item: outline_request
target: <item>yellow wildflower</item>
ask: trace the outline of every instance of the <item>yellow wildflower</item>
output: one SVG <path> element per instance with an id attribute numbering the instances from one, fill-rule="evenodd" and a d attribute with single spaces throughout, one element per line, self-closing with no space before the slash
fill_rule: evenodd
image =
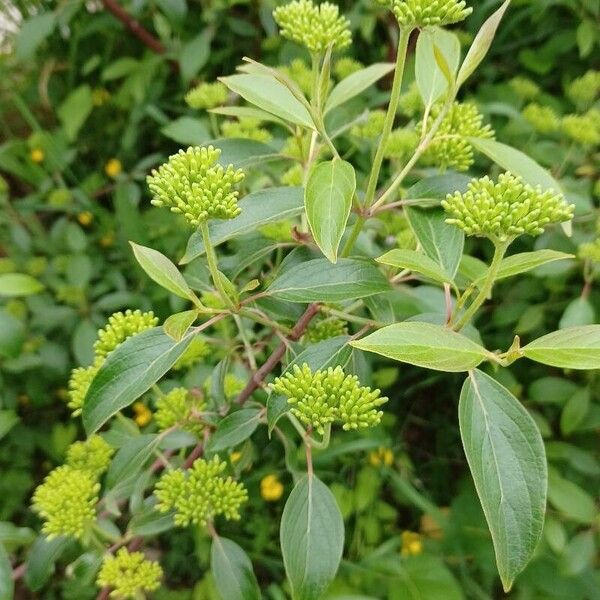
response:
<path id="1" fill-rule="evenodd" d="M 384 465 L 385 466 L 391 466 L 394 461 L 394 457 L 393 453 L 391 449 L 381 447 L 376 450 L 370 452 L 368 456 L 369 462 L 372 466 L 377 467 Z"/>
<path id="2" fill-rule="evenodd" d="M 42 149 L 38 148 L 33 148 L 30 152 L 30 157 L 32 161 L 36 163 L 40 163 L 44 161 L 45 155 Z"/>
<path id="3" fill-rule="evenodd" d="M 238 463 L 242 455 L 242 453 L 238 451 L 234 451 L 229 455 L 229 459 L 232 465 Z"/>
<path id="4" fill-rule="evenodd" d="M 143 427 L 151 421 L 152 417 L 152 412 L 148 409 L 146 405 L 141 402 L 135 402 L 132 408 L 135 414 L 134 420 L 139 427 Z"/>
<path id="5" fill-rule="evenodd" d="M 108 176 L 112 178 L 116 178 L 122 171 L 122 165 L 119 160 L 115 158 L 110 158 L 105 165 L 105 172 Z"/>
<path id="6" fill-rule="evenodd" d="M 83 226 L 87 227 L 88 226 L 92 223 L 94 219 L 94 215 L 91 212 L 87 211 L 83 211 L 77 215 L 77 219 L 79 223 Z"/>
<path id="7" fill-rule="evenodd" d="M 402 531 L 401 538 L 402 545 L 401 550 L 401 556 L 416 556 L 422 554 L 423 550 L 422 536 L 418 533 L 406 530 L 408 531 Z"/>
<path id="8" fill-rule="evenodd" d="M 283 494 L 284 489 L 283 485 L 279 480 L 276 475 L 270 474 L 263 478 L 260 483 L 260 490 L 262 498 L 268 502 L 275 502 L 279 500 Z"/>

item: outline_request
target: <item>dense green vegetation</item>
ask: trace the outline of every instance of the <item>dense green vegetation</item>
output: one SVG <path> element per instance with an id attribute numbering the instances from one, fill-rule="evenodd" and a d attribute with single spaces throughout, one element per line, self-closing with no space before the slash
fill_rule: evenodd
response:
<path id="1" fill-rule="evenodd" d="M 310 2 L 203 0 L 16 2 L 6 12 L 0 75 L 0 598 L 83 599 L 121 597 L 188 600 L 441 599 L 595 600 L 599 598 L 600 380 L 600 296 L 595 282 L 600 271 L 600 0 L 477 2 L 403 0 L 343 2 L 317 10 Z"/>

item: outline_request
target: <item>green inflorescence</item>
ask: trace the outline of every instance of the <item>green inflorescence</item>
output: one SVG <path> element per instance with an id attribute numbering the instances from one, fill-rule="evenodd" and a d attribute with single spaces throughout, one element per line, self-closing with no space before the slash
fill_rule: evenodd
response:
<path id="1" fill-rule="evenodd" d="M 365 122 L 355 125 L 351 128 L 351 135 L 361 139 L 372 140 L 378 138 L 382 133 L 386 115 L 385 111 L 381 110 L 375 110 L 368 113 Z"/>
<path id="2" fill-rule="evenodd" d="M 67 449 L 66 464 L 71 467 L 78 470 L 87 472 L 97 480 L 104 473 L 110 464 L 114 451 L 113 449 L 101 436 L 94 434 L 85 441 L 75 442 Z"/>
<path id="3" fill-rule="evenodd" d="M 511 79 L 508 83 L 510 87 L 520 99 L 524 100 L 531 100 L 540 94 L 540 89 L 538 85 L 530 79 L 522 76 L 518 76 Z"/>
<path id="4" fill-rule="evenodd" d="M 104 329 L 98 330 L 98 339 L 94 345 L 94 350 L 97 358 L 104 358 L 114 350 L 127 339 L 132 336 L 154 327 L 158 324 L 158 319 L 152 311 L 146 312 L 142 312 L 139 310 L 132 311 L 129 309 L 124 312 L 119 312 L 115 313 L 109 317 L 108 322 Z"/>
<path id="5" fill-rule="evenodd" d="M 467 7 L 465 0 L 390 0 L 391 8 L 400 26 L 409 27 L 442 26 L 459 22 L 463 20 L 472 13 L 472 8 Z"/>
<path id="6" fill-rule="evenodd" d="M 560 128 L 560 118 L 552 108 L 548 106 L 543 106 L 536 103 L 531 103 L 524 108 L 522 112 L 523 116 L 536 131 L 543 134 L 554 132 Z"/>
<path id="7" fill-rule="evenodd" d="M 354 59 L 350 57 L 342 57 L 337 60 L 334 66 L 333 71 L 335 75 L 338 80 L 342 80 L 351 75 L 359 71 L 365 67 L 361 62 Z"/>
<path id="8" fill-rule="evenodd" d="M 594 147 L 600 145 L 600 124 L 597 112 L 592 110 L 582 115 L 574 114 L 565 116 L 562 120 L 561 126 L 564 134 L 573 141 L 583 146 L 590 147 Z"/>
<path id="9" fill-rule="evenodd" d="M 410 118 L 413 118 L 422 112 L 424 107 L 422 98 L 418 86 L 416 82 L 412 82 L 404 94 L 400 95 L 398 107 L 400 113 Z"/>
<path id="10" fill-rule="evenodd" d="M 356 376 L 345 374 L 341 367 L 331 368 L 314 372 L 305 364 L 300 368 L 297 364 L 289 371 L 276 379 L 272 385 L 274 391 L 287 397 L 293 414 L 306 425 L 311 426 L 321 434 L 325 426 L 337 422 L 341 423 L 344 430 L 349 430 L 374 426 L 380 422 L 383 413 L 377 408 L 387 402 L 387 398 L 380 396 L 380 391 L 361 386 Z"/>
<path id="11" fill-rule="evenodd" d="M 210 109 L 222 105 L 227 101 L 228 91 L 225 85 L 219 81 L 212 83 L 202 83 L 190 90 L 185 96 L 185 101 L 191 108 L 198 109 Z"/>
<path id="12" fill-rule="evenodd" d="M 600 94 L 600 71 L 593 70 L 589 70 L 582 76 L 574 80 L 567 86 L 566 93 L 570 100 L 580 109 L 584 109 L 592 105 L 592 104 Z"/>
<path id="13" fill-rule="evenodd" d="M 163 431 L 176 426 L 197 436 L 201 435 L 204 429 L 204 424 L 201 419 L 201 415 L 206 409 L 206 404 L 202 398 L 190 393 L 186 388 L 175 388 L 159 398 L 156 403 L 156 411 L 154 417 L 159 428 Z"/>
<path id="14" fill-rule="evenodd" d="M 181 150 L 146 178 L 153 196 L 152 204 L 161 207 L 168 207 L 173 212 L 181 214 L 195 227 L 210 218 L 223 219 L 232 219 L 242 211 L 238 206 L 239 191 L 234 187 L 244 179 L 244 172 L 229 165 L 225 168 L 218 164 L 220 150 L 211 146 L 206 147 L 190 147 L 185 151 Z"/>
<path id="15" fill-rule="evenodd" d="M 282 66 L 278 68 L 282 73 L 295 82 L 303 93 L 308 96 L 312 94 L 313 79 L 313 75 L 311 70 L 304 60 L 297 58 L 291 61 L 290 66 Z"/>
<path id="16" fill-rule="evenodd" d="M 281 184 L 288 186 L 301 186 L 303 182 L 304 176 L 304 170 L 300 164 L 296 164 L 285 171 L 281 177 Z"/>
<path id="17" fill-rule="evenodd" d="M 251 117 L 242 117 L 237 120 L 231 120 L 223 122 L 221 126 L 222 137 L 229 138 L 248 139 L 260 142 L 266 143 L 272 140 L 272 135 L 270 131 L 260 126 L 261 120 Z"/>
<path id="18" fill-rule="evenodd" d="M 313 343 L 348 334 L 347 322 L 341 319 L 334 318 L 330 319 L 326 319 L 312 323 L 307 330 L 305 336 L 309 342 Z"/>
<path id="19" fill-rule="evenodd" d="M 68 385 L 68 401 L 67 405 L 71 409 L 73 416 L 78 416 L 82 411 L 85 397 L 92 381 L 98 372 L 103 361 L 101 360 L 88 367 L 79 367 L 72 370 Z"/>
<path id="20" fill-rule="evenodd" d="M 485 237 L 502 242 L 523 234 L 539 236 L 547 225 L 568 221 L 573 217 L 574 205 L 568 205 L 562 195 L 551 190 L 543 191 L 540 186 L 534 187 L 524 183 L 522 179 L 507 172 L 499 176 L 497 184 L 487 177 L 471 180 L 466 193 L 457 192 L 453 195 L 449 194 L 442 204 L 449 216 L 446 222 L 456 225 L 465 231 L 466 235 Z"/>
<path id="21" fill-rule="evenodd" d="M 461 103 L 455 102 L 444 117 L 437 132 L 428 148 L 423 155 L 423 162 L 437 166 L 444 170 L 450 168 L 460 171 L 467 171 L 474 162 L 472 146 L 466 138 L 470 137 L 486 139 L 492 139 L 496 136 L 491 126 L 483 124 L 483 117 L 475 105 L 470 103 Z M 433 107 L 427 121 L 426 130 L 429 132 L 443 107 L 438 104 Z M 416 126 L 419 133 L 422 129 L 422 122 Z"/>
<path id="22" fill-rule="evenodd" d="M 45 520 L 41 531 L 50 539 L 57 536 L 67 536 L 81 539 L 93 523 L 96 517 L 95 508 L 98 498 L 100 487 L 95 478 L 89 472 L 76 469 L 68 465 L 62 465 L 49 473 L 42 484 L 38 486 L 33 496 L 32 508 Z"/>
<path id="23" fill-rule="evenodd" d="M 600 264 L 600 238 L 597 238 L 594 242 L 590 242 L 581 244 L 578 249 L 578 255 L 580 259 L 584 260 L 588 260 L 594 263 Z"/>
<path id="24" fill-rule="evenodd" d="M 175 363 L 172 368 L 174 370 L 179 370 L 188 369 L 198 364 L 199 363 L 210 354 L 210 348 L 205 339 L 200 336 L 195 336 L 179 359 Z"/>
<path id="25" fill-rule="evenodd" d="M 109 596 L 118 600 L 137 599 L 143 597 L 144 592 L 151 592 L 158 589 L 164 573 L 158 562 L 146 559 L 142 552 L 131 552 L 125 548 L 120 548 L 115 555 L 105 555 L 97 577 L 97 585 L 101 587 L 107 586 L 113 588 Z"/>
<path id="26" fill-rule="evenodd" d="M 304 46 L 313 54 L 323 54 L 330 45 L 335 50 L 342 50 L 351 44 L 350 22 L 344 17 L 339 14 L 339 7 L 328 2 L 316 5 L 310 0 L 295 0 L 288 4 L 275 8 L 273 16 L 281 31 L 282 36 Z"/>
<path id="27" fill-rule="evenodd" d="M 214 456 L 211 460 L 198 459 L 193 463 L 192 467 L 185 472 L 179 469 L 169 471 L 160 478 L 155 488 L 155 495 L 158 501 L 156 509 L 162 512 L 175 511 L 174 518 L 175 525 L 186 526 L 192 524 L 204 526 L 218 516 L 223 516 L 229 520 L 238 520 L 240 516 L 239 509 L 248 499 L 248 494 L 245 486 L 229 477 L 225 477 L 221 474 L 227 467 L 227 463 L 220 460 L 218 456 Z"/>
<path id="28" fill-rule="evenodd" d="M 384 157 L 388 159 L 401 160 L 405 160 L 413 154 L 419 142 L 418 136 L 413 129 L 405 128 L 400 128 L 392 131 L 389 136 L 384 150 Z"/>

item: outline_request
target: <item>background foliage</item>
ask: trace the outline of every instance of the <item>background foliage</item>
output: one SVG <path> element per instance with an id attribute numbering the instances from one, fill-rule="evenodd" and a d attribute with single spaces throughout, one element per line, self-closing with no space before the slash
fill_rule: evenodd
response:
<path id="1" fill-rule="evenodd" d="M 145 175 L 180 147 L 225 137 L 224 120 L 187 107 L 183 97 L 195 83 L 231 74 L 245 54 L 272 66 L 289 65 L 303 54 L 277 35 L 271 12 L 276 3 L 227 0 L 161 0 L 124 3 L 124 7 L 153 37 L 148 46 L 118 20 L 107 2 L 15 2 L 9 7 L 0 65 L 1 188 L 0 273 L 0 538 L 12 568 L 24 561 L 40 526 L 29 507 L 32 492 L 51 468 L 63 462 L 67 447 L 82 435 L 65 402 L 70 369 L 92 363 L 95 334 L 112 312 L 129 308 L 152 309 L 160 319 L 185 308 L 184 302 L 149 280 L 135 261 L 128 241 L 152 247 L 171 257 L 183 256 L 189 233 L 177 217 L 150 206 Z M 491 542 L 467 469 L 455 417 L 461 379 L 379 359 L 367 363 L 356 357 L 362 382 L 379 386 L 390 399 L 382 426 L 367 434 L 346 434 L 314 460 L 335 496 L 346 524 L 345 558 L 330 598 L 503 598 L 496 573 Z M 598 66 L 600 3 L 596 0 L 515 1 L 484 64 L 467 85 L 466 94 L 494 126 L 498 140 L 522 149 L 559 178 L 577 212 L 571 239 L 554 230 L 535 240 L 518 241 L 518 252 L 549 247 L 577 255 L 579 246 L 597 239 L 598 141 L 587 141 L 584 121 L 572 130 L 531 108 L 531 103 L 551 108 L 556 119 L 572 114 L 585 115 L 597 100 L 573 92 L 572 82 Z M 541 546 L 509 596 L 517 599 L 599 599 L 598 528 L 600 385 L 596 372 L 569 372 L 524 361 L 502 372 L 503 384 L 522 400 L 542 431 L 550 466 L 549 512 Z M 529 340 L 562 326 L 598 323 L 600 296 L 594 284 L 598 261 L 575 259 L 544 266 L 526 276 L 501 284 L 478 327 L 487 347 L 509 348 L 514 331 Z M 265 598 L 287 598 L 278 546 L 278 528 L 284 500 L 292 486 L 278 445 L 261 430 L 235 451 L 251 497 L 242 521 L 224 530 L 250 554 Z M 208 537 L 178 530 L 157 538 L 154 548 L 168 576 L 156 598 L 217 599 L 211 574 Z M 17 584 L 17 597 L 94 598 L 97 594 L 86 559 L 68 547 L 55 568 L 44 563 Z M 347 54 L 366 64 L 394 60 L 395 28 L 369 0 L 339 3 L 351 20 L 355 41 Z M 301 242 L 289 232 L 274 227 L 230 243 L 224 268 L 234 273 L 251 246 L 259 252 L 265 239 L 281 243 L 281 251 Z M 429 285 L 406 289 L 393 311 L 404 317 L 438 310 L 441 292 Z M 228 351 L 226 325 L 208 358 L 185 374 L 184 385 L 203 388 Z M 407 224 L 391 216 L 379 220 L 377 236 L 358 241 L 390 249 L 407 232 Z M 465 46 L 499 2 L 478 2 L 473 15 L 457 30 Z M 129 410 L 130 424 L 152 434 L 152 401 Z M 249 172 L 249 189 L 260 187 L 262 176 L 278 182 L 287 168 L 275 161 L 265 172 Z M 380 106 L 390 84 L 386 79 L 359 101 L 358 110 Z M 346 150 L 367 172 L 371 156 L 359 137 Z M 185 272 L 194 289 L 205 290 L 206 274 L 192 261 Z M 488 260 L 488 246 L 471 240 L 468 254 Z M 273 126 L 268 142 L 277 149 L 284 145 L 285 132 Z M 239 384 L 248 378 L 248 364 L 233 366 Z M 243 265 L 247 281 L 258 275 L 251 264 Z M 408 71 L 414 70 L 414 39 Z M 248 144 L 245 158 L 257 156 Z M 478 157 L 473 173 L 483 169 Z"/>

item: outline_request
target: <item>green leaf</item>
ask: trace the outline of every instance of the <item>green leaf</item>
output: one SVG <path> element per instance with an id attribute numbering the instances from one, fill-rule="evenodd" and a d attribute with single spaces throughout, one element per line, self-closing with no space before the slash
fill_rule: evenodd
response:
<path id="1" fill-rule="evenodd" d="M 168 258 L 158 251 L 153 249 L 130 242 L 135 257 L 141 267 L 151 279 L 170 292 L 178 296 L 194 302 L 198 299 L 195 294 L 189 286 L 183 276 L 172 262 Z"/>
<path id="2" fill-rule="evenodd" d="M 236 218 L 229 220 L 211 220 L 208 225 L 211 243 L 214 247 L 234 237 L 238 237 L 266 224 L 293 218 L 301 213 L 303 209 L 303 190 L 299 187 L 277 187 L 266 189 L 250 194 L 242 199 L 238 204 L 242 211 Z M 186 264 L 198 257 L 203 255 L 205 251 L 201 235 L 195 232 L 189 239 L 185 254 L 179 264 Z"/>
<path id="3" fill-rule="evenodd" d="M 163 328 L 166 334 L 174 340 L 179 341 L 183 338 L 191 326 L 198 317 L 198 311 L 194 309 L 174 314 L 168 317 L 163 324 Z"/>
<path id="4" fill-rule="evenodd" d="M 225 167 L 231 164 L 236 168 L 247 168 L 256 165 L 262 165 L 269 161 L 281 159 L 281 155 L 270 145 L 250 139 L 232 138 L 222 138 L 211 141 L 211 144 L 222 151 L 218 163 Z"/>
<path id="5" fill-rule="evenodd" d="M 92 382 L 85 398 L 82 415 L 83 424 L 88 435 L 96 431 L 109 419 L 120 410 L 128 406 L 143 394 L 164 375 L 185 351 L 193 338 L 194 334 L 189 334 L 179 342 L 175 342 L 165 334 L 162 327 L 155 327 L 128 338 L 111 353 Z"/>
<path id="6" fill-rule="evenodd" d="M 56 17 L 54 13 L 50 12 L 46 12 L 31 17 L 21 24 L 19 33 L 15 43 L 15 54 L 18 59 L 23 60 L 28 60 L 32 58 L 40 45 L 53 31 L 56 25 Z"/>
<path id="7" fill-rule="evenodd" d="M 524 347 L 522 351 L 524 356 L 537 362 L 556 367 L 571 369 L 598 369 L 600 365 L 600 325 L 589 325 L 580 327 L 572 327 L 553 332 L 535 340 Z"/>
<path id="8" fill-rule="evenodd" d="M 11 562 L 4 545 L 0 543 L 0 600 L 12 600 L 14 595 L 14 585 L 12 577 L 12 567 Z"/>
<path id="9" fill-rule="evenodd" d="M 560 421 L 560 428 L 563 436 L 568 436 L 572 434 L 584 420 L 589 410 L 590 404 L 590 391 L 586 387 L 576 392 L 565 405 L 562 411 Z"/>
<path id="10" fill-rule="evenodd" d="M 336 263 L 338 250 L 349 217 L 352 204 L 352 200 L 356 187 L 356 178 L 353 166 L 348 162 L 337 159 L 320 163 L 311 169 L 306 186 L 304 199 L 307 218 L 315 241 L 323 253 L 332 263 Z"/>
<path id="11" fill-rule="evenodd" d="M 55 537 L 50 540 L 43 536 L 39 536 L 34 543 L 29 553 L 26 564 L 25 581 L 29 589 L 34 592 L 40 590 L 48 580 L 53 573 L 55 563 L 61 556 L 70 544 L 70 540 L 65 537 Z"/>
<path id="12" fill-rule="evenodd" d="M 395 69 L 393 63 L 376 63 L 365 68 L 346 77 L 335 86 L 329 95 L 324 110 L 325 114 L 334 108 L 341 105 L 361 93 L 380 79 Z"/>
<path id="13" fill-rule="evenodd" d="M 413 272 L 423 275 L 428 278 L 441 283 L 449 282 L 451 280 L 439 264 L 423 253 L 412 250 L 402 249 L 393 249 L 375 260 L 380 263 L 402 269 L 407 269 Z"/>
<path id="14" fill-rule="evenodd" d="M 15 297 L 32 295 L 40 293 L 45 288 L 38 280 L 27 274 L 13 273 L 6 273 L 1 275 L 0 276 L 0 297 Z"/>
<path id="15" fill-rule="evenodd" d="M 182 145 L 202 145 L 211 140 L 211 135 L 204 122 L 198 119 L 186 116 L 183 116 L 169 123 L 161 128 L 161 133 L 167 137 Z"/>
<path id="16" fill-rule="evenodd" d="M 510 0 L 506 0 L 499 9 L 494 12 L 485 22 L 477 34 L 461 66 L 457 80 L 457 88 L 460 88 L 465 81 L 472 75 L 481 63 L 487 54 L 491 45 L 504 14 L 510 4 Z"/>
<path id="17" fill-rule="evenodd" d="M 157 434 L 151 434 L 133 437 L 119 448 L 112 461 L 106 476 L 106 484 L 108 488 L 112 488 L 118 483 L 129 477 L 137 475 L 152 456 L 161 439 Z"/>
<path id="18" fill-rule="evenodd" d="M 286 122 L 263 110 L 254 107 L 242 106 L 223 106 L 208 110 L 208 112 L 225 116 L 241 118 L 247 117 L 262 120 L 260 121 L 272 122 L 276 123 L 284 127 L 289 128 L 289 126 Z"/>
<path id="19" fill-rule="evenodd" d="M 9 358 L 14 358 L 18 356 L 22 348 L 27 336 L 26 328 L 21 320 L 4 310 L 0 310 L 0 357 Z"/>
<path id="20" fill-rule="evenodd" d="M 552 189 L 556 192 L 562 192 L 560 184 L 554 179 L 550 173 L 531 158 L 519 150 L 491 139 L 485 139 L 469 137 L 468 140 L 476 149 L 486 155 L 504 169 L 515 175 L 522 177 L 525 182 L 533 186 L 539 185 L 544 189 Z"/>
<path id="21" fill-rule="evenodd" d="M 569 303 L 562 316 L 559 323 L 559 329 L 563 329 L 572 327 L 590 325 L 594 324 L 596 319 L 594 307 L 588 298 L 580 296 Z"/>
<path id="22" fill-rule="evenodd" d="M 146 501 L 140 511 L 135 514 L 130 521 L 127 528 L 128 532 L 134 535 L 151 536 L 159 534 L 174 528 L 173 513 L 162 513 L 157 511 L 154 507 L 155 502 L 153 502 L 154 498 L 151 497 L 151 502 Z"/>
<path id="23" fill-rule="evenodd" d="M 466 337 L 443 326 L 422 322 L 402 322 L 382 328 L 364 338 L 350 343 L 353 347 L 378 354 L 399 361 L 430 369 L 449 372 L 463 372 L 474 368 L 489 356 L 489 352 Z"/>
<path id="24" fill-rule="evenodd" d="M 86 84 L 79 87 L 72 91 L 57 109 L 57 114 L 63 126 L 67 138 L 71 141 L 75 140 L 79 131 L 90 114 L 93 108 L 92 92 L 90 86 Z"/>
<path id="25" fill-rule="evenodd" d="M 210 56 L 210 47 L 213 36 L 212 29 L 207 28 L 190 41 L 183 45 L 179 59 L 179 63 L 183 79 L 187 81 L 193 79 L 206 63 Z"/>
<path id="26" fill-rule="evenodd" d="M 460 59 L 460 43 L 456 35 L 443 29 L 435 27 L 422 30 L 418 38 L 416 48 L 415 77 L 420 94 L 426 107 L 430 107 L 448 90 L 448 80 L 435 57 L 435 47 L 444 59 L 449 70 L 449 74 L 453 76 L 457 71 Z"/>
<path id="27" fill-rule="evenodd" d="M 462 230 L 445 222 L 446 216 L 444 209 L 425 209 L 413 207 L 406 207 L 405 213 L 414 232 L 424 252 L 433 260 L 440 265 L 448 277 L 453 280 L 461 260 L 464 244 L 464 234 Z"/>
<path id="28" fill-rule="evenodd" d="M 503 279 L 527 272 L 540 266 L 546 264 L 556 261 L 575 258 L 574 255 L 547 249 L 537 251 L 520 253 L 504 258 L 501 262 L 496 280 Z"/>
<path id="29" fill-rule="evenodd" d="M 551 505 L 569 519 L 581 524 L 591 524 L 595 522 L 597 515 L 597 511 L 594 498 L 579 486 L 566 479 L 562 478 L 555 469 L 550 469 L 548 474 L 549 476 L 548 499 Z"/>
<path id="30" fill-rule="evenodd" d="M 214 535 L 211 550 L 211 569 L 217 589 L 222 600 L 261 600 L 261 595 L 251 562 L 244 550 L 236 543 L 226 538 Z"/>
<path id="31" fill-rule="evenodd" d="M 459 420 L 461 435 L 466 456 L 492 537 L 498 569 L 505 592 L 510 590 L 515 578 L 524 568 L 531 558 L 542 535 L 547 491 L 547 469 L 543 441 L 534 420 L 515 397 L 505 388 L 493 379 L 479 370 L 471 371 L 462 389 L 459 404 Z"/>
<path id="32" fill-rule="evenodd" d="M 425 177 L 407 190 L 406 195 L 407 199 L 429 199 L 435 201 L 439 204 L 439 200 L 445 199 L 448 194 L 452 194 L 456 191 L 463 193 L 467 191 L 470 182 L 472 178 L 466 175 L 452 172 L 449 172 L 444 174 Z"/>
<path id="33" fill-rule="evenodd" d="M 349 259 L 340 259 L 334 266 L 326 259 L 313 259 L 290 268 L 279 275 L 268 288 L 267 293 L 281 299 L 299 303 L 316 302 L 331 302 L 368 297 L 388 290 L 389 285 L 386 279 L 374 265 L 365 261 Z"/>
<path id="34" fill-rule="evenodd" d="M 10 409 L 6 409 L 4 410 L 0 410 L 0 440 L 20 421 L 20 418 L 14 410 Z"/>
<path id="35" fill-rule="evenodd" d="M 252 104 L 287 121 L 304 126 L 310 129 L 315 129 L 312 119 L 306 107 L 291 93 L 289 89 L 273 77 L 267 75 L 241 74 L 219 78 L 226 86 Z"/>
<path id="36" fill-rule="evenodd" d="M 344 526 L 341 514 L 335 499 L 329 488 L 315 476 L 306 475 L 296 484 L 285 505 L 281 521 L 280 540 L 285 569 L 292 588 L 293 600 L 321 600 L 329 585 L 335 577 L 343 553 L 344 537 Z"/>
<path id="37" fill-rule="evenodd" d="M 216 453 L 231 447 L 235 446 L 244 441 L 252 435 L 256 429 L 263 414 L 263 410 L 256 408 L 241 409 L 228 415 L 218 423 L 217 427 L 211 437 L 207 448 L 207 452 L 212 453 Z"/>

